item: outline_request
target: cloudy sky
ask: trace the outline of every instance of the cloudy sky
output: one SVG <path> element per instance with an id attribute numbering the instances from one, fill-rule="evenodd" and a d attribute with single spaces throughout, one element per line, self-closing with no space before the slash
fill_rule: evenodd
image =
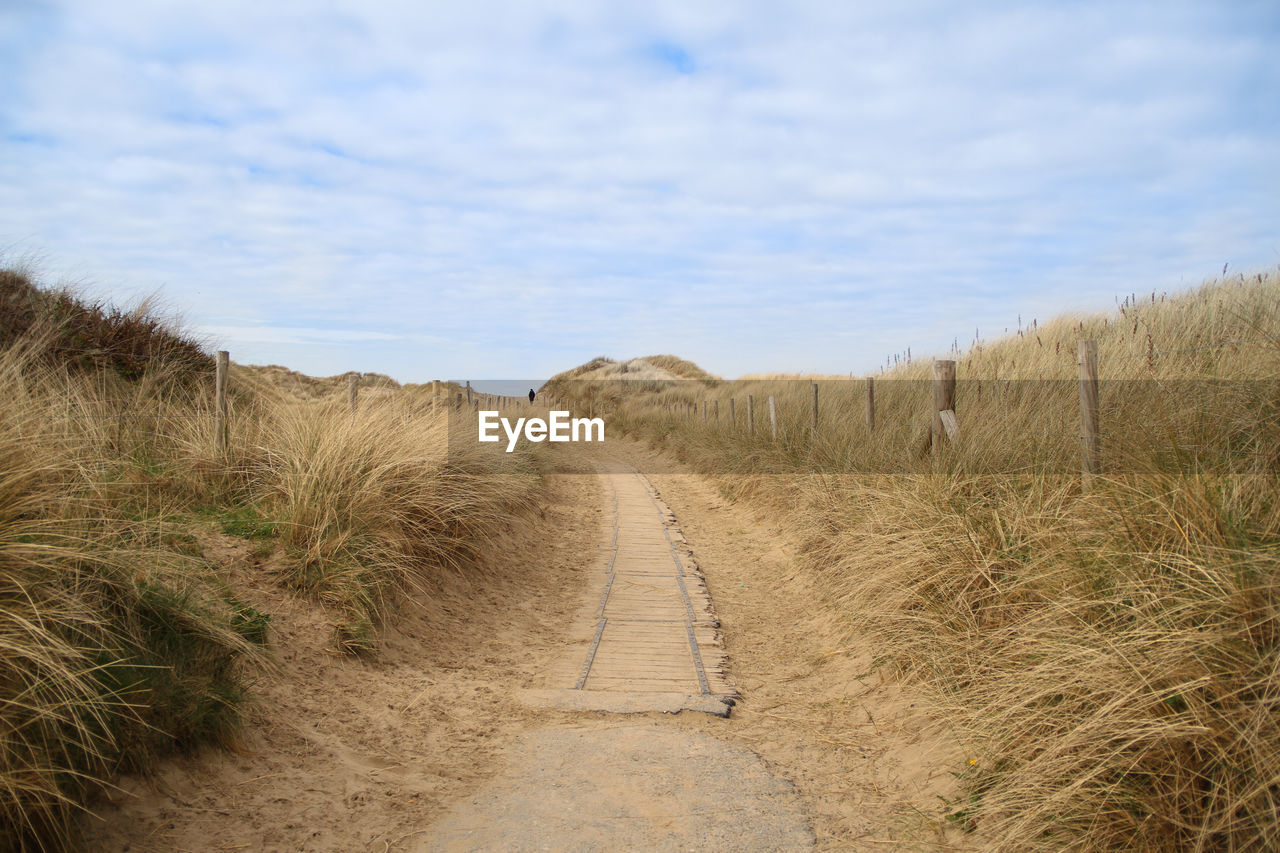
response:
<path id="1" fill-rule="evenodd" d="M 919 355 L 1065 310 L 1112 308 L 1117 293 L 1184 288 L 1222 271 L 1273 269 L 1280 261 L 1280 9 L 1275 0 L 1185 3 L 648 2 L 216 2 L 0 0 L 0 251 L 8 261 L 35 258 L 40 275 L 125 302 L 155 292 L 194 329 L 244 363 L 279 363 L 322 376 L 356 368 L 409 380 L 547 375 L 599 355 L 681 354 L 724 376 L 767 371 L 868 372 L 908 345 Z"/>

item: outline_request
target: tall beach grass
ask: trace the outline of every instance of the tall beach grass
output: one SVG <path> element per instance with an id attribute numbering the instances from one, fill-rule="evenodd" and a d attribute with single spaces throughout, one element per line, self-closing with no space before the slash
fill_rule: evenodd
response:
<path id="1" fill-rule="evenodd" d="M 958 362 L 960 442 L 935 454 L 929 449 L 931 359 L 915 359 L 876 375 L 877 425 L 869 432 L 865 416 L 866 379 L 819 380 L 820 426 L 812 435 L 810 381 L 772 378 L 713 383 L 672 382 L 654 391 L 558 378 L 553 393 L 610 414 L 611 421 L 714 477 L 727 494 L 768 505 L 789 522 L 803 546 L 799 562 L 841 617 L 848 642 L 865 641 L 879 666 L 923 691 L 969 752 L 957 773 L 964 793 L 942 813 L 998 850 L 1260 850 L 1280 847 L 1280 381 L 1280 278 L 1266 273 L 1211 282 L 1187 294 L 1133 294 L 1113 313 L 1032 323 L 1010 336 L 943 355 Z M 1076 340 L 1100 342 L 1104 474 L 1081 488 Z M 773 441 L 764 404 L 772 394 L 779 405 L 780 436 Z M 745 431 L 746 395 L 754 397 L 755 431 Z M 703 418 L 701 403 L 719 400 L 720 419 Z"/>
<path id="2" fill-rule="evenodd" d="M 522 454 L 498 457 L 448 445 L 448 420 L 426 391 L 396 388 L 386 377 L 371 377 L 354 415 L 346 404 L 346 381 L 304 381 L 276 382 L 270 372 L 233 365 L 229 446 L 215 444 L 212 398 L 214 361 L 201 345 L 143 307 L 127 311 L 37 286 L 25 271 L 0 271 L 0 624 L 0 850 L 73 849 L 81 844 L 81 816 L 99 789 L 123 771 L 146 771 L 158 756 L 202 743 L 229 744 L 238 736 L 253 674 L 269 663 L 271 615 L 250 606 L 234 575 L 202 546 L 211 534 L 245 537 L 262 557 L 254 584 L 276 584 L 322 603 L 334 624 L 335 646 L 349 652 L 375 652 L 378 626 L 434 572 L 461 572 L 495 527 L 530 504 L 540 481 L 535 461 Z"/>

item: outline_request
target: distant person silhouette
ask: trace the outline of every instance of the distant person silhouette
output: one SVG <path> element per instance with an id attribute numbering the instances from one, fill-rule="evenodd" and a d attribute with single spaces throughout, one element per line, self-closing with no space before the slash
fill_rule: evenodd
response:
<path id="1" fill-rule="evenodd" d="M 532 389 L 529 390 L 528 397 L 531 404 L 535 401 L 535 391 Z"/>

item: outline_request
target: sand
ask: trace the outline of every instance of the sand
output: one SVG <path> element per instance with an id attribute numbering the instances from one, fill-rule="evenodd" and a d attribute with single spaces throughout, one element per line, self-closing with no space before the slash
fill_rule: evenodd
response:
<path id="1" fill-rule="evenodd" d="M 604 481 L 595 473 L 553 475 L 540 511 L 515 522 L 467 572 L 429 579 L 422 599 L 381 636 L 381 653 L 366 661 L 336 654 L 326 613 L 310 602 L 282 593 L 235 539 L 209 544 L 233 566 L 257 604 L 275 613 L 277 670 L 261 674 L 243 745 L 234 752 L 210 750 L 168 761 L 149 779 L 126 778 L 85 823 L 89 849 L 144 851 L 286 850 L 323 851 L 470 849 L 863 849 L 962 849 L 964 839 L 942 818 L 941 797 L 954 795 L 951 775 L 965 760 L 940 721 L 926 718 L 913 698 L 882 680 L 870 665 L 874 649 L 831 646 L 835 614 L 790 566 L 794 548 L 787 531 L 724 501 L 704 480 L 661 463 L 635 444 L 610 440 L 607 463 L 639 466 L 676 522 L 713 600 L 727 678 L 739 694 L 728 719 L 698 712 L 569 710 L 519 699 L 522 692 L 542 688 L 591 626 L 599 601 L 593 569 L 613 509 Z"/>

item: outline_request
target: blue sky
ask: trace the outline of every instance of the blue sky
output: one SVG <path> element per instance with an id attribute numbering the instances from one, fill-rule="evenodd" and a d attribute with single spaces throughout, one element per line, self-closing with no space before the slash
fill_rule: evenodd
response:
<path id="1" fill-rule="evenodd" d="M 356 368 L 401 378 L 545 376 L 599 355 L 680 354 L 723 376 L 776 371 L 867 372 L 895 351 L 936 352 L 1029 318 L 1113 306 L 1116 293 L 1185 288 L 1221 271 L 1275 269 L 1280 254 L 1280 4 L 1269 2 L 1043 3 L 626 3 L 218 2 L 0 2 L 0 250 L 8 260 L 34 259 L 41 276 L 124 301 L 155 293 L 193 329 L 244 363 L 280 363 L 319 376 Z"/>

